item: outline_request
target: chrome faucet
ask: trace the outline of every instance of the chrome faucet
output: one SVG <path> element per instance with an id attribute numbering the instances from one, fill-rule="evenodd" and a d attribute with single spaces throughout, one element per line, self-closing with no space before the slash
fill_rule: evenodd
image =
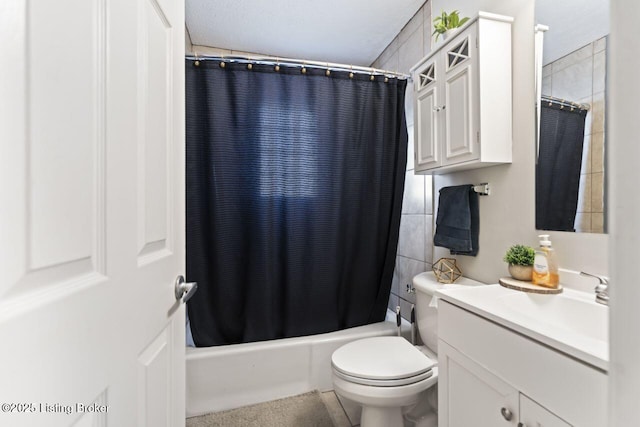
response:
<path id="1" fill-rule="evenodd" d="M 580 272 L 581 275 L 595 278 L 599 280 L 599 284 L 595 287 L 596 298 L 596 302 L 601 304 L 608 305 L 609 299 L 608 291 L 609 281 L 608 277 L 596 275 L 584 272 Z"/>

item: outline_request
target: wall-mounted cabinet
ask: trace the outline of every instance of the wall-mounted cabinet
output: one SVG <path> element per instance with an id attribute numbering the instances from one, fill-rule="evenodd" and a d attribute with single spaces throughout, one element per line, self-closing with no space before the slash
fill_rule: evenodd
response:
<path id="1" fill-rule="evenodd" d="M 458 30 L 455 37 L 451 38 L 412 68 L 414 87 L 414 115 L 415 173 L 436 174 L 512 162 L 512 131 L 511 26 L 513 18 L 481 12 L 479 16 Z"/>

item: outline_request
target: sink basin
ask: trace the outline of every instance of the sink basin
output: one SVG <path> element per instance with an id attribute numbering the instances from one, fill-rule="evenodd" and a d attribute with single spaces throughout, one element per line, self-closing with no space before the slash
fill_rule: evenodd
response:
<path id="1" fill-rule="evenodd" d="M 546 295 L 527 293 L 505 288 L 499 285 L 488 285 L 484 286 L 441 290 L 436 293 L 441 299 L 463 308 L 533 339 L 604 371 L 608 370 L 609 353 L 608 334 L 608 307 L 595 302 L 595 295 L 565 288 L 563 293 L 552 295 Z"/>
<path id="2" fill-rule="evenodd" d="M 565 329 L 570 332 L 600 341 L 608 341 L 608 307 L 597 303 L 592 299 L 588 299 L 576 292 L 564 292 L 559 295 L 542 295 L 530 293 L 518 292 L 502 296 L 497 302 L 505 305 L 506 311 L 512 312 L 512 316 L 526 316 L 533 322 L 542 322 L 550 326 Z"/>

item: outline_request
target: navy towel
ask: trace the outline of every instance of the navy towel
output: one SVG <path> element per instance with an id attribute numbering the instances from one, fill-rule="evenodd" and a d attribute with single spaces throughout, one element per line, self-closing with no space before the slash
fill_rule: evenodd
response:
<path id="1" fill-rule="evenodd" d="M 471 185 L 462 185 L 458 186 L 445 187 L 440 190 L 438 212 L 436 222 L 436 232 L 434 238 L 434 245 L 449 248 L 452 255 L 463 255 L 476 256 L 479 248 L 479 213 L 478 196 Z"/>

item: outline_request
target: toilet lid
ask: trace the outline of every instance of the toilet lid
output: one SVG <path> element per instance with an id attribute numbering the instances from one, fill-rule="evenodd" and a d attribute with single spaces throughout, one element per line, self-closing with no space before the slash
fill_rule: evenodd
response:
<path id="1" fill-rule="evenodd" d="M 350 377 L 377 380 L 390 380 L 407 379 L 429 373 L 435 363 L 403 338 L 395 336 L 387 336 L 362 339 L 346 344 L 335 351 L 332 356 L 332 364 L 335 370 Z"/>

